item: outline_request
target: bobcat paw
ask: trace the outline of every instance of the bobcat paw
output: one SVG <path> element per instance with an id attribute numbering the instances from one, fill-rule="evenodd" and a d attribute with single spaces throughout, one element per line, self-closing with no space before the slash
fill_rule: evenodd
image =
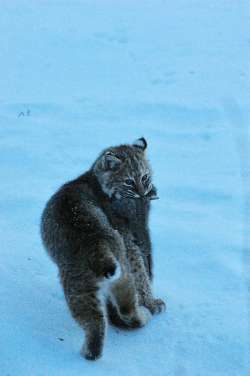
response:
<path id="1" fill-rule="evenodd" d="M 93 349 L 93 350 L 88 349 L 86 345 L 83 345 L 83 346 L 80 353 L 81 353 L 81 354 L 85 359 L 94 361 L 95 360 L 99 359 L 102 355 L 103 354 L 99 351 Z"/>
<path id="2" fill-rule="evenodd" d="M 146 325 L 151 318 L 152 316 L 148 309 L 142 306 L 139 306 L 139 316 L 138 314 L 140 321 L 141 325 L 140 325 L 141 327 Z"/>
<path id="3" fill-rule="evenodd" d="M 150 311 L 152 314 L 156 314 L 167 311 L 166 310 L 166 306 L 165 302 L 161 299 L 155 299 L 147 305 L 146 306 Z"/>
<path id="4" fill-rule="evenodd" d="M 139 306 L 136 311 L 129 315 L 130 314 L 125 315 L 123 314 L 121 318 L 125 322 L 128 327 L 129 328 L 133 329 L 140 328 L 146 325 L 151 318 L 152 316 L 150 312 L 147 308 L 143 306 Z"/>

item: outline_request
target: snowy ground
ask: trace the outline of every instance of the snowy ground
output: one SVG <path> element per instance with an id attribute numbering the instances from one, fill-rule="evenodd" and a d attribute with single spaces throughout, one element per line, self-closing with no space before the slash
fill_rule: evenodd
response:
<path id="1" fill-rule="evenodd" d="M 116 1 L 58 1 L 16 1 L 0 0 L 0 156 L 1 162 L 0 207 L 1 254 L 0 275 L 0 375 L 5 376 L 118 375 L 183 376 L 248 376 L 250 371 L 250 299 L 249 216 L 249 129 L 250 113 L 249 100 L 250 86 L 249 69 L 250 47 L 249 1 L 238 0 Z M 149 142 L 149 156 L 155 171 L 155 180 L 161 199 L 153 203 L 151 223 L 155 260 L 155 293 L 168 301 L 168 313 L 156 317 L 143 329 L 128 334 L 109 328 L 103 359 L 93 364 L 80 357 L 79 351 L 83 341 L 83 334 L 68 312 L 58 280 L 56 268 L 46 256 L 39 238 L 39 218 L 46 200 L 62 183 L 86 170 L 103 147 L 131 141 L 143 135 Z"/>

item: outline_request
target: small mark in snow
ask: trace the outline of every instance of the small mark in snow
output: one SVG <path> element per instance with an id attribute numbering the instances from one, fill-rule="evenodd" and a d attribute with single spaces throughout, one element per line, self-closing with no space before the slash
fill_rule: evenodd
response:
<path id="1" fill-rule="evenodd" d="M 22 111 L 18 114 L 18 118 L 22 116 L 30 116 L 31 111 L 29 110 L 31 109 L 28 109 L 24 112 Z"/>

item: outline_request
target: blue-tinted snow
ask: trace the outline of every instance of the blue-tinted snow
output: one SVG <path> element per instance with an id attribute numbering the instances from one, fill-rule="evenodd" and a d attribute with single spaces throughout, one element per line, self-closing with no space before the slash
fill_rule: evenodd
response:
<path id="1" fill-rule="evenodd" d="M 250 91 L 249 64 L 250 52 L 249 1 L 162 1 L 158 0 L 144 1 L 8 1 L 0 0 L 0 65 L 1 71 L 0 94 L 0 151 L 1 165 L 0 204 L 1 254 L 0 273 L 0 374 L 6 376 L 142 375 L 159 376 L 246 376 L 250 374 L 249 281 L 249 151 Z M 159 190 L 160 201 L 153 202 L 151 222 L 155 264 L 155 294 L 167 300 L 168 313 L 156 317 L 143 329 L 128 333 L 109 328 L 103 358 L 94 364 L 80 357 L 79 351 L 84 338 L 82 331 L 70 316 L 57 277 L 56 269 L 44 252 L 39 238 L 39 218 L 46 200 L 61 184 L 85 171 L 104 147 L 134 140 L 142 135 L 148 139 L 148 154 L 155 171 L 155 182 Z"/>

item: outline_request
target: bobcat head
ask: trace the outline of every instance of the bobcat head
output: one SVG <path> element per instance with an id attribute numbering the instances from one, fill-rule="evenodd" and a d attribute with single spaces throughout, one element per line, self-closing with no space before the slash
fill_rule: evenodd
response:
<path id="1" fill-rule="evenodd" d="M 131 145 L 122 145 L 115 147 L 111 147 L 103 151 L 96 161 L 93 166 L 93 170 L 103 190 L 110 198 L 114 197 L 117 199 L 127 198 L 136 199 L 141 198 L 156 199 L 156 190 L 152 183 L 152 172 L 149 163 L 146 158 L 145 151 L 147 147 L 147 143 L 144 138 L 140 138 Z"/>

